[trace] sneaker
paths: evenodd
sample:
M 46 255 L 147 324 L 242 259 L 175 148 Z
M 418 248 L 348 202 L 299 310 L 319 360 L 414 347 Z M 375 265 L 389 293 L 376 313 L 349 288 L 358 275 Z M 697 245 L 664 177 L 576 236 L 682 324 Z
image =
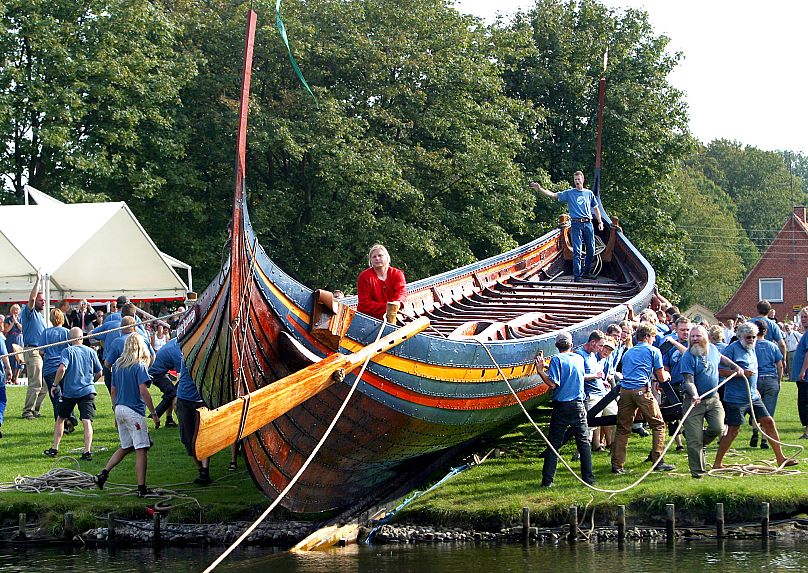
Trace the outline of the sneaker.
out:
M 627 473 L 627 471 L 623 468 L 616 467 L 612 467 L 611 471 L 613 474 L 617 474 L 622 475 Z
M 760 445 L 760 449 L 769 449 L 769 446 L 767 441 L 761 441 Z
M 101 490 L 103 490 L 105 482 L 107 481 L 109 476 L 109 472 L 105 469 L 95 476 L 94 480 L 97 486 Z
M 154 491 L 153 490 L 148 488 L 144 485 L 145 486 L 138 486 L 137 493 L 138 498 L 143 498 L 149 496 L 154 495 Z
M 231 461 L 228 467 L 228 471 L 230 471 L 232 472 L 237 470 L 237 462 L 235 461 Z M 2 437 L 1 434 L 0 437 Z
M 178 424 L 171 418 L 170 418 L 166 420 L 164 427 L 168 428 L 173 427 L 178 427 Z
M 757 431 L 753 432 L 753 433 L 751 438 L 749 444 L 750 447 L 755 448 L 758 446 L 758 433 Z
M 48 457 L 56 457 L 58 454 L 58 450 L 57 450 L 53 448 L 50 448 L 43 451 L 43 455 L 47 456 Z
M 545 488 L 552 488 L 553 486 L 553 482 L 551 481 L 548 482 L 542 481 L 540 485 L 540 487 Z
M 695 479 L 701 479 L 707 474 L 703 473 L 692 473 L 691 476 Z
M 639 428 L 634 428 L 632 429 L 632 433 L 634 433 L 640 436 L 641 437 L 648 437 L 650 434 L 645 428 L 641 427 Z
M 64 421 L 64 432 L 67 434 L 72 434 L 75 430 L 75 424 L 72 420 L 68 419 Z
M 675 449 L 676 449 L 677 452 L 683 451 L 684 450 L 684 446 L 682 445 L 677 445 Z
M 89 451 L 82 453 L 80 459 L 83 461 L 92 461 L 93 457 L 92 458 L 92 453 Z
M 209 485 L 213 482 L 208 472 L 200 472 L 198 477 L 193 482 L 198 485 L 205 486 Z
M 808 434 L 804 433 L 798 438 L 801 439 L 808 439 Z
M 675 470 L 675 465 L 669 464 L 661 463 L 655 467 L 653 471 L 662 472 L 666 472 Z
M 33 415 L 34 418 L 40 418 L 42 416 L 41 412 L 34 412 Z
M 27 420 L 35 420 L 35 416 L 34 415 L 29 413 L 30 414 L 24 414 L 22 415 L 22 419 Z

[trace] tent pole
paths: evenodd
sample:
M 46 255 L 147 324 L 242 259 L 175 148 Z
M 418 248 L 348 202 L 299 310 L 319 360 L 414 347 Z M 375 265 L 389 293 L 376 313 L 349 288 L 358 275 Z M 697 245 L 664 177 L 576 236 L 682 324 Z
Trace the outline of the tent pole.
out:
M 43 283 L 42 287 L 45 306 L 44 305 L 45 321 L 46 327 L 51 327 L 52 325 L 50 321 L 50 274 L 45 274 L 42 279 Z

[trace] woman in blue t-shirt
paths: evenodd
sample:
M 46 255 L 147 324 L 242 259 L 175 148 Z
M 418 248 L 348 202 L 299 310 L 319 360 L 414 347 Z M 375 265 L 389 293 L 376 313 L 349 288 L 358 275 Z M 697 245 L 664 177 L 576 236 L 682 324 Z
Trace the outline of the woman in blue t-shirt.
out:
M 138 496 L 143 497 L 151 493 L 146 486 L 147 452 L 151 445 L 145 414 L 147 407 L 156 429 L 160 427 L 160 419 L 156 412 L 147 385 L 150 379 L 147 370 L 150 359 L 150 353 L 142 336 L 129 336 L 126 340 L 122 354 L 112 366 L 112 381 L 110 389 L 121 446 L 112 456 L 102 471 L 95 478 L 98 488 L 102 489 L 109 476 L 109 472 L 130 453 L 134 451 L 136 455 L 135 468 L 138 485 Z
M 24 346 L 20 318 L 20 314 L 21 308 L 19 304 L 14 304 L 10 307 L 9 314 L 5 319 L 3 326 L 3 333 L 6 339 L 4 349 L 9 353 L 14 352 L 13 345 Z M 17 359 L 15 355 L 9 357 L 12 373 L 8 383 L 16 386 L 18 376 L 23 366 Z

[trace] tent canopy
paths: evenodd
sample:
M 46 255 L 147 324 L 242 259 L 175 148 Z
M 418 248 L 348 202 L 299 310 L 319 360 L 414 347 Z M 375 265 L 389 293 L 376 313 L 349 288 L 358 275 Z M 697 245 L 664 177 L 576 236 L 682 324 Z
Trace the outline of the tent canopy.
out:
M 124 202 L 68 204 L 62 203 L 29 187 L 27 192 L 37 201 L 37 205 L 0 206 L 0 302 L 27 301 L 37 270 L 49 278 L 48 290 L 52 298 L 110 300 L 124 293 L 131 299 L 184 299 L 190 287 L 190 266 L 161 252 L 156 246 Z M 189 277 L 188 287 L 178 276 L 173 267 L 187 269 Z

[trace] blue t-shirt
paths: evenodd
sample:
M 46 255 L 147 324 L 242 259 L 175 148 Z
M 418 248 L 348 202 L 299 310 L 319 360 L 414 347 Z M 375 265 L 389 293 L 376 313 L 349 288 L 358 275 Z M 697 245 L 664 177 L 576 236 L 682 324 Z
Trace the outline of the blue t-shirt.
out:
M 695 385 L 700 396 L 711 390 L 713 390 L 719 385 L 719 374 L 718 370 L 721 358 L 721 354 L 718 348 L 712 344 L 708 345 L 708 353 L 704 356 L 697 356 L 689 351 L 682 356 L 679 365 L 679 370 L 682 375 L 689 374 L 693 376 Z M 706 395 L 705 398 L 715 395 L 714 391 Z
M 88 346 L 81 345 L 71 345 L 60 352 L 60 364 L 65 365 L 65 372 L 62 383 L 62 393 L 67 398 L 79 398 L 91 394 L 95 394 L 94 376 L 102 370 L 101 365 L 96 352 Z
M 781 330 L 776 322 L 767 317 L 759 316 L 753 318 L 748 321 L 754 323 L 765 322 L 767 330 L 764 336 L 765 340 L 777 343 L 784 338 Z
M 574 352 L 584 359 L 584 374 L 587 375 L 602 372 L 601 362 L 596 353 L 587 351 L 581 347 Z M 606 392 L 602 384 L 600 379 L 593 379 L 591 380 L 584 380 L 584 392 L 587 397 L 594 396 L 603 396 Z
M 0 385 L 5 385 L 6 381 L 6 369 L 4 360 L 0 360 Z M 6 346 L 6 338 L 0 330 L 0 354 L 6 354 L 7 351 Z
M 554 391 L 553 400 L 560 402 L 567 402 L 584 399 L 584 363 L 583 359 L 580 355 L 568 352 L 558 354 L 554 355 L 551 359 L 548 371 L 549 378 L 559 385 Z
M 117 332 L 107 332 L 113 329 L 120 327 L 120 319 L 116 320 L 108 321 L 105 319 L 104 323 L 98 326 L 91 331 L 93 337 L 103 342 L 105 347 L 115 338 L 117 338 L 118 334 Z M 113 337 L 108 339 L 108 337 Z
M 112 371 L 112 387 L 116 389 L 115 406 L 122 405 L 126 406 L 130 408 L 141 415 L 146 416 L 146 407 L 140 392 L 140 386 L 148 383 L 150 379 L 145 364 L 140 363 L 126 368 L 121 368 L 117 366 L 113 366 Z
M 110 344 L 108 336 L 106 344 L 105 345 L 104 354 L 104 361 L 111 366 L 116 362 L 123 352 L 125 342 L 130 335 L 136 333 L 125 333 L 115 338 Z M 155 355 L 153 348 L 147 339 L 141 335 L 149 351 L 151 356 Z
M 69 337 L 69 331 L 65 328 L 61 326 L 46 329 L 41 336 L 41 345 L 45 345 L 60 342 L 65 342 L 63 343 L 43 349 L 44 355 L 42 373 L 47 376 L 55 373 L 58 369 L 60 362 L 61 353 L 67 346 L 67 341 Z
M 632 390 L 647 387 L 655 371 L 663 367 L 662 356 L 659 349 L 644 342 L 642 342 L 626 351 L 623 357 L 622 364 L 623 379 L 621 385 L 624 389 Z
M 683 382 L 683 378 L 680 367 L 680 362 L 682 358 L 682 354 L 678 348 L 672 346 L 663 356 L 663 365 L 667 367 L 670 373 L 671 377 L 670 383 L 673 385 L 679 385 Z M 677 336 L 676 340 L 687 347 L 687 343 L 682 343 Z
M 20 316 L 20 324 L 22 325 L 23 335 L 26 347 L 41 346 L 41 337 L 45 329 L 45 321 L 43 315 L 34 309 L 30 309 L 27 304 L 22 306 Z
M 784 359 L 783 355 L 778 346 L 774 343 L 764 339 L 763 340 L 757 339 L 755 346 L 755 352 L 758 363 L 758 376 L 777 376 L 776 362 Z
M 174 370 L 179 373 L 179 377 L 177 387 L 177 398 L 193 402 L 203 402 L 202 398 L 195 383 L 187 369 L 183 355 L 176 338 L 171 340 L 158 351 L 154 362 L 149 370 L 149 374 L 152 378 L 156 378 L 166 373 L 170 370 Z
M 588 189 L 579 190 L 575 188 L 571 188 L 557 194 L 557 200 L 567 204 L 569 212 L 569 216 L 574 219 L 577 218 L 584 218 L 593 219 L 592 213 L 597 204 L 595 197 L 592 191 Z
M 802 368 L 806 353 L 808 352 L 808 336 L 803 334 L 798 344 L 794 354 L 792 367 L 791 380 L 794 381 L 798 381 L 799 374 Z
M 748 350 L 744 348 L 739 340 L 728 345 L 722 354 L 746 370 L 754 372 L 749 378 L 749 383 L 753 400 L 761 398 L 757 390 L 758 366 L 756 355 L 754 349 Z M 749 400 L 749 391 L 745 380 L 740 376 L 736 376 L 725 385 L 724 398 L 725 402 L 733 404 L 748 404 Z
M 105 323 L 110 322 L 120 322 L 122 317 L 120 311 L 115 311 L 117 312 L 113 312 L 106 315 L 103 322 Z

